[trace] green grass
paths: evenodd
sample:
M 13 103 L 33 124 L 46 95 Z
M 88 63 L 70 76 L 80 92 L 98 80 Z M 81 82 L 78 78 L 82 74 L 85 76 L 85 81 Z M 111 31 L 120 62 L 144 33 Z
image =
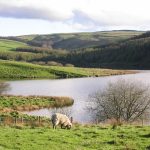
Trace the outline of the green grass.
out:
M 24 43 L 11 40 L 1 39 L 0 39 L 0 52 L 7 51 L 13 51 L 18 47 L 28 46 Z
M 12 61 L 0 61 L 0 77 L 1 79 L 6 78 L 15 79 L 32 78 L 56 78 L 53 76 L 55 75 L 50 72 L 50 69 L 48 69 L 43 66 L 35 65 L 27 63 L 16 62 Z
M 92 69 L 86 68 L 68 67 L 58 67 L 54 66 L 52 67 L 36 65 L 34 64 L 22 62 L 8 61 L 0 60 L 0 78 L 3 79 L 22 79 L 26 78 L 30 79 L 33 78 L 48 78 L 52 79 L 57 78 L 66 78 L 79 77 L 98 76 L 114 75 L 121 74 L 132 73 L 134 72 L 128 71 L 119 70 L 103 69 Z
M 6 150 L 10 149 L 21 150 L 43 150 L 41 149 L 48 150 L 103 150 L 149 150 L 150 148 L 150 127 L 123 126 L 118 128 L 114 130 L 109 126 L 110 127 L 103 127 L 94 125 L 92 126 L 85 126 L 77 125 L 79 126 L 74 126 L 73 129 L 69 130 L 59 129 L 54 130 L 50 127 L 49 129 L 48 127 L 42 128 L 44 127 L 36 128 L 25 127 L 19 128 L 3 126 L 0 127 L 0 149 Z
M 58 71 L 62 71 L 70 73 L 74 73 L 72 74 L 76 73 L 80 74 L 86 77 L 87 76 L 104 76 L 115 75 L 119 75 L 129 73 L 133 73 L 135 72 L 125 70 L 121 70 L 105 69 L 90 68 L 86 68 L 70 67 L 64 67 L 55 66 L 51 67 L 51 68 Z
M 42 96 L 17 96 L 5 95 L 1 95 L 0 98 L 0 111 L 12 111 L 16 110 L 23 111 L 27 111 L 36 109 L 54 107 L 59 107 L 68 106 L 72 105 L 74 101 L 71 98 L 67 97 L 58 97 Z

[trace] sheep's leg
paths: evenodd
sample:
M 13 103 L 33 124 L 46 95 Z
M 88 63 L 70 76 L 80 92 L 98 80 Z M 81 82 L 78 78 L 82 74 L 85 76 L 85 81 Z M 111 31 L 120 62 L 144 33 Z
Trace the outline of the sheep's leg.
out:
M 53 126 L 54 129 L 56 129 L 57 125 L 60 123 L 58 122 L 60 121 L 56 120 Z
M 53 125 L 53 129 L 56 129 L 56 127 L 57 126 Z

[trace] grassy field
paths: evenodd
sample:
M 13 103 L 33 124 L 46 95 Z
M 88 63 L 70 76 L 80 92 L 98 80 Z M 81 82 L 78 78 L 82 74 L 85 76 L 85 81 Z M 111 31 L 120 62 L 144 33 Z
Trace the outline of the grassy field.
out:
M 0 126 L 0 149 L 5 150 L 13 149 L 14 150 L 43 150 L 41 149 L 48 150 L 103 150 L 149 150 L 150 148 L 150 127 L 130 126 L 123 126 L 113 130 L 109 125 L 109 127 L 105 127 L 93 125 L 89 125 L 84 126 L 80 125 L 76 125 L 70 130 L 58 129 L 54 130 L 50 127 L 41 128 L 20 127 L 16 127 Z
M 51 68 L 58 71 L 64 71 L 70 73 L 77 73 L 82 75 L 86 77 L 87 76 L 102 76 L 117 75 L 126 74 L 130 73 L 134 73 L 134 71 L 132 72 L 133 71 L 121 70 L 103 69 L 90 68 L 86 68 L 70 67 L 64 67 L 55 66 L 51 67 Z
M 57 78 L 64 78 L 81 77 L 96 76 L 100 76 L 115 75 L 126 74 L 131 73 L 135 73 L 131 71 L 120 70 L 102 69 L 94 69 L 71 67 L 67 67 L 49 66 L 51 67 L 46 66 L 42 66 L 28 63 L 11 61 L 6 61 L 0 60 L 0 78 L 3 79 L 20 79 L 29 78 L 27 79 L 36 78 L 48 78 L 52 79 Z
M 0 111 L 27 111 L 36 109 L 54 107 L 59 107 L 68 106 L 72 105 L 74 101 L 71 98 L 67 97 L 58 97 L 42 96 L 15 96 L 1 95 L 0 98 Z
M 5 51 L 13 51 L 18 47 L 22 47 L 26 46 L 26 44 L 21 42 L 14 41 L 12 40 L 0 39 L 0 52 Z
M 5 78 L 14 79 L 33 78 L 56 78 L 53 76 L 55 75 L 50 72 L 50 69 L 48 69 L 43 66 L 35 65 L 27 63 L 16 62 L 12 61 L 0 61 L 0 77 L 1 79 Z

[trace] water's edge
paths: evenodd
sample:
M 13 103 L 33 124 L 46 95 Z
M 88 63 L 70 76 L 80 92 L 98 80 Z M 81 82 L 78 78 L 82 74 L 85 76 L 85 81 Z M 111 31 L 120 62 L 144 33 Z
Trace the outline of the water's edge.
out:
M 89 94 L 90 94 L 105 87 L 109 81 L 115 82 L 118 78 L 128 79 L 135 80 L 139 80 L 145 82 L 146 84 L 150 84 L 150 71 L 142 71 L 142 72 L 135 74 L 120 75 L 112 76 L 99 77 L 81 78 L 66 79 L 38 80 L 31 80 L 7 81 L 8 84 L 9 82 L 11 89 L 5 94 L 20 95 L 35 95 L 56 96 L 66 96 L 71 97 L 75 100 L 73 106 L 68 108 L 66 108 L 62 111 L 67 111 L 65 112 L 72 116 L 73 116 L 74 120 L 78 121 L 79 122 L 87 122 L 91 121 L 92 117 L 88 113 L 86 108 Z M 36 110 L 29 112 L 25 112 L 28 114 L 32 115 L 45 116 L 50 117 L 52 113 L 56 111 L 55 109 L 39 109 L 41 110 Z

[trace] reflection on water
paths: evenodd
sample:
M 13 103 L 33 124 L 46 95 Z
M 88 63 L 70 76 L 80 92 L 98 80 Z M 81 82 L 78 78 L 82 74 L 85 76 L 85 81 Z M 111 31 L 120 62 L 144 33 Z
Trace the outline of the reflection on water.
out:
M 132 80 L 134 79 L 142 81 L 147 84 L 150 84 L 150 72 L 143 72 L 138 74 L 130 75 L 108 76 L 108 77 L 87 78 L 66 79 L 48 80 L 33 80 L 9 81 L 10 87 L 11 85 L 11 90 L 7 92 L 7 94 L 24 95 L 36 95 L 57 96 L 68 96 L 72 97 L 75 101 L 73 106 L 70 107 L 70 116 L 73 116 L 74 120 L 81 122 L 88 122 L 92 120 L 92 118 L 87 111 L 86 107 L 88 103 L 87 102 L 89 94 L 90 94 L 100 89 L 102 89 L 106 86 L 109 81 L 115 82 L 118 78 L 124 78 Z M 48 110 L 50 109 L 40 109 L 42 110 L 37 110 L 27 113 L 29 114 L 42 116 L 46 116 L 50 117 L 51 113 L 55 110 L 54 109 Z

